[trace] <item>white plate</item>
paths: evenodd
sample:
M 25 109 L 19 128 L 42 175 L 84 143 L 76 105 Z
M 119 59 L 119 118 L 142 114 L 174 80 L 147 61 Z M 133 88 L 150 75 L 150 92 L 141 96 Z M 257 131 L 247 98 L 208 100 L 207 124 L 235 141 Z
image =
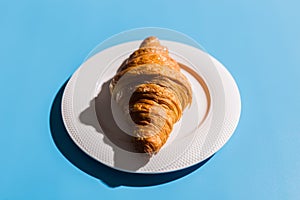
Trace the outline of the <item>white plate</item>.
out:
M 120 131 L 113 119 L 111 112 L 108 88 L 108 81 L 113 77 L 123 60 L 129 56 L 133 51 L 137 49 L 141 41 L 128 42 L 108 48 L 96 54 L 83 63 L 73 75 L 66 86 L 62 101 L 62 115 L 67 131 L 76 144 L 86 153 L 93 158 L 106 165 L 122 171 L 142 173 L 160 173 L 174 171 L 189 167 L 202 161 L 214 154 L 227 142 L 233 133 L 238 123 L 241 107 L 240 96 L 236 83 L 230 74 L 221 63 L 208 54 L 194 47 L 177 42 L 162 40 L 162 44 L 168 47 L 172 57 L 182 64 L 182 71 L 190 81 L 193 89 L 193 102 L 190 108 L 185 110 L 181 119 L 175 126 L 167 142 L 158 154 L 150 158 L 145 154 L 135 152 L 128 136 Z

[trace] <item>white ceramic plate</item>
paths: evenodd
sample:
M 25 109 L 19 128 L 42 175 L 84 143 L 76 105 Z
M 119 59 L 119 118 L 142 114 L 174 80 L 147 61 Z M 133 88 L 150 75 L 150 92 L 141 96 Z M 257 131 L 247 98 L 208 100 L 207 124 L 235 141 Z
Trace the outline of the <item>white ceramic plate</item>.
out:
M 74 142 L 86 153 L 93 158 L 106 165 L 122 171 L 141 173 L 160 173 L 174 171 L 189 167 L 202 161 L 214 154 L 227 142 L 233 133 L 238 123 L 241 107 L 240 96 L 236 83 L 230 74 L 221 63 L 208 54 L 194 47 L 176 42 L 163 40 L 162 44 L 168 47 L 172 57 L 182 64 L 182 71 L 191 82 L 193 93 L 193 104 L 185 110 L 181 119 L 175 126 L 167 142 L 157 154 L 149 159 L 148 155 L 135 152 L 129 136 L 122 133 L 116 124 L 111 111 L 108 87 L 109 80 L 113 77 L 121 63 L 138 47 L 141 41 L 128 42 L 108 48 L 96 54 L 83 63 L 73 75 L 66 86 L 62 101 L 62 116 L 67 130 Z

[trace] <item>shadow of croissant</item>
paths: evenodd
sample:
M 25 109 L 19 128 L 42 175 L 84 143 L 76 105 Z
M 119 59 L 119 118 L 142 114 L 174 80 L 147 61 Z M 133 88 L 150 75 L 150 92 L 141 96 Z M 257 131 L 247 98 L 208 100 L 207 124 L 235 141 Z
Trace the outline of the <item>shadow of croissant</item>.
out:
M 100 180 L 109 187 L 128 186 L 140 187 L 145 186 L 152 186 L 161 184 L 173 181 L 185 176 L 200 168 L 202 166 L 209 160 L 214 156 L 212 156 L 201 162 L 197 164 L 187 168 L 178 171 L 156 174 L 152 174 L 132 173 L 120 171 L 116 169 L 107 166 L 97 161 L 88 155 L 79 148 L 73 141 L 70 137 L 65 127 L 62 119 L 61 110 L 61 105 L 63 93 L 67 82 L 67 80 L 60 89 L 56 95 L 51 108 L 49 120 L 50 126 L 51 135 L 55 144 L 58 149 L 66 159 L 79 169 L 87 174 L 96 178 Z M 84 121 L 86 116 L 82 116 Z
M 111 107 L 111 96 L 109 88 L 110 80 L 102 84 L 99 94 L 91 100 L 88 107 L 80 113 L 79 118 L 80 122 L 95 129 L 97 134 L 102 136 L 102 141 L 112 149 L 113 159 L 113 166 L 118 169 L 123 169 L 126 171 L 136 171 L 147 164 L 151 158 L 145 154 L 133 154 L 136 156 L 127 156 L 127 152 L 133 152 L 137 153 L 133 143 L 134 137 L 127 134 L 118 126 L 114 118 Z M 121 111 L 117 112 L 120 113 Z

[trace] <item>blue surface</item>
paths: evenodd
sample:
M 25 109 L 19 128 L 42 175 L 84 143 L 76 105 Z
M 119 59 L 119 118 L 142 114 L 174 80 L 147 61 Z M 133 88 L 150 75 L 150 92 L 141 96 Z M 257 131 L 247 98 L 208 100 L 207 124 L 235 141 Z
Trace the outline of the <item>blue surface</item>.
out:
M 1 99 L 0 110 L 1 132 L 0 199 L 166 199 L 300 199 L 300 156 L 299 152 L 300 142 L 300 125 L 299 121 L 300 105 L 300 56 L 299 52 L 300 40 L 299 1 L 285 1 L 273 0 L 257 1 L 185 1 L 179 4 L 172 1 L 153 1 L 149 2 L 135 1 L 65 1 L 49 0 L 7 1 L 1 0 L 0 5 L 0 50 L 1 64 L 0 83 Z M 90 169 L 72 163 L 55 143 L 50 128 L 50 117 L 55 99 L 64 83 L 81 63 L 90 51 L 100 42 L 121 31 L 144 26 L 155 26 L 169 28 L 182 32 L 194 38 L 225 65 L 235 78 L 240 89 L 242 100 L 242 113 L 239 125 L 230 141 L 204 165 L 182 177 L 163 184 L 144 187 L 131 187 L 129 183 L 113 187 L 100 178 L 86 172 Z

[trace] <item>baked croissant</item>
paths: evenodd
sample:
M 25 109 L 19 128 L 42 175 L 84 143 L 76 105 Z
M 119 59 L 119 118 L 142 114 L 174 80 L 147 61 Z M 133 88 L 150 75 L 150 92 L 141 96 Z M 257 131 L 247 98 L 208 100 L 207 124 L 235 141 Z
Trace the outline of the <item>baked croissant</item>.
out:
M 127 117 L 131 123 L 132 128 L 129 134 L 133 136 L 135 145 L 138 152 L 143 152 L 152 155 L 158 152 L 166 142 L 173 128 L 173 125 L 181 118 L 183 110 L 192 102 L 192 93 L 191 86 L 187 78 L 181 73 L 179 64 L 173 59 L 169 55 L 168 49 L 160 44 L 159 40 L 156 37 L 152 36 L 145 39 L 141 44 L 138 50 L 134 51 L 121 65 L 110 83 L 110 90 L 113 98 Z

